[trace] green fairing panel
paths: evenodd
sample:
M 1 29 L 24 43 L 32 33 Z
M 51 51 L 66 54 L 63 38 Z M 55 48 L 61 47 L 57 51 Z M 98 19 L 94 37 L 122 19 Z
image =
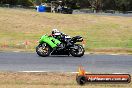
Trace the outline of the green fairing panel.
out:
M 39 43 L 43 43 L 44 42 L 48 44 L 53 48 L 57 47 L 57 45 L 61 43 L 61 42 L 53 37 L 50 37 L 46 35 L 43 35 L 40 40 Z

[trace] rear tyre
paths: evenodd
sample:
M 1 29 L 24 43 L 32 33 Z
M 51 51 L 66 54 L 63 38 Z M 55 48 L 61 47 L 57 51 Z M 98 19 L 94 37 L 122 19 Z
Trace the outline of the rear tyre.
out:
M 51 49 L 49 45 L 45 43 L 41 44 L 40 44 L 36 47 L 36 51 L 38 55 L 44 57 L 49 56 L 50 52 L 51 54 Z
M 79 57 L 83 56 L 85 51 L 82 45 L 76 44 L 73 46 L 76 48 L 71 49 L 71 55 L 75 57 Z

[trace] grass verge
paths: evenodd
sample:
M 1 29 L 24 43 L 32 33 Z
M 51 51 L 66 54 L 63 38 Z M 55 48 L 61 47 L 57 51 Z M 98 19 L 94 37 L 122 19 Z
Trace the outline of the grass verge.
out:
M 132 88 L 132 83 L 126 84 L 92 84 L 90 83 L 83 86 L 81 86 L 77 84 L 75 78 L 76 80 L 76 74 L 66 73 L 54 73 L 56 72 L 52 73 L 22 73 L 6 72 L 0 72 L 0 87 L 3 88 Z
M 102 52 L 109 51 L 111 52 L 116 51 L 114 52 L 132 53 L 132 17 L 111 16 L 90 15 L 88 14 L 71 14 L 73 15 L 67 14 L 63 14 L 43 13 L 39 13 L 33 10 L 17 9 L 0 8 L 0 50 L 11 50 L 30 51 L 34 51 L 35 47 L 38 43 L 37 42 L 42 35 L 48 33 L 46 34 L 50 34 L 52 28 L 57 28 L 61 31 L 72 36 L 79 35 L 81 35 L 85 40 L 86 45 L 85 46 L 86 51 L 96 52 L 98 49 L 98 52 Z

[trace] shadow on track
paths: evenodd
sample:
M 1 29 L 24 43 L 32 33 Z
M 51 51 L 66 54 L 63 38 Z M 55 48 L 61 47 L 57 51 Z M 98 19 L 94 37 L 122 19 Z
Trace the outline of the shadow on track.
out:
M 84 58 L 85 56 L 85 55 L 81 57 L 74 57 L 70 55 L 71 56 L 65 55 L 53 55 L 45 57 L 40 57 L 42 56 L 37 55 L 37 57 L 44 58 Z

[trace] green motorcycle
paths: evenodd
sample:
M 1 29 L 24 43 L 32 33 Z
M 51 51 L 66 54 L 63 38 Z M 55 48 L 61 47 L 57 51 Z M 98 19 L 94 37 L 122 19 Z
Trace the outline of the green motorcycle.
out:
M 74 38 L 70 38 L 66 39 L 71 43 L 70 47 L 68 44 L 67 46 L 67 43 L 62 40 L 64 39 L 57 39 L 51 36 L 45 35 L 44 35 L 40 38 L 39 43 L 40 44 L 36 47 L 36 51 L 39 56 L 45 57 L 51 55 L 69 55 L 67 56 L 71 55 L 75 57 L 79 57 L 83 56 L 85 51 L 82 45 L 78 44 L 75 43 L 77 42 L 81 42 L 83 41 L 82 37 L 78 36 L 72 37 Z M 63 45 L 63 48 L 60 48 L 60 45 Z

